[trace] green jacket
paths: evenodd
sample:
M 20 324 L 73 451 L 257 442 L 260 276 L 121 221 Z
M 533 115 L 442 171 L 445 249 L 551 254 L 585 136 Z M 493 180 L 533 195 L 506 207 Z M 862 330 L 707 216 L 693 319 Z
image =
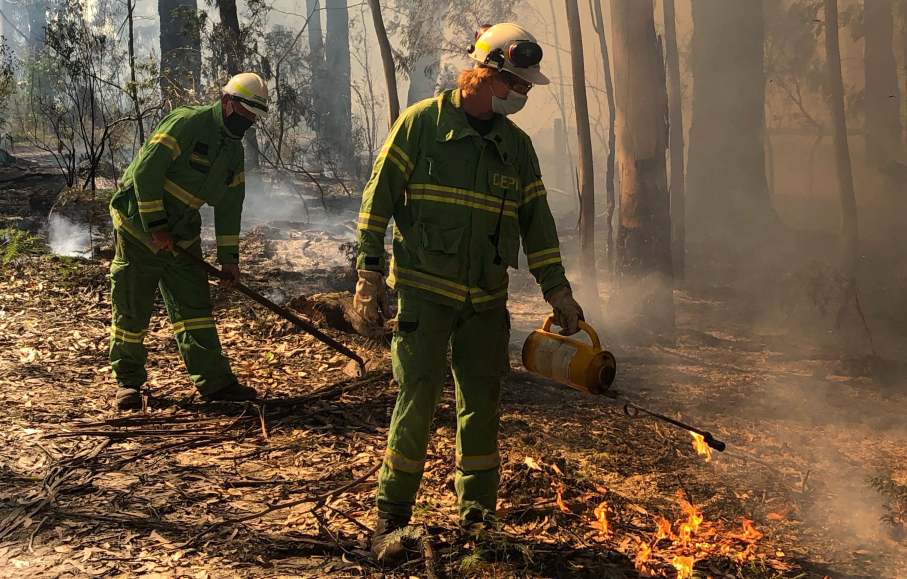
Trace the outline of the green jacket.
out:
M 111 202 L 111 213 L 116 229 L 128 234 L 155 251 L 150 244 L 150 231 L 168 229 L 179 245 L 189 247 L 199 240 L 201 225 L 200 207 L 206 203 L 214 207 L 218 260 L 222 264 L 237 263 L 239 258 L 239 237 L 244 193 L 244 158 L 241 140 L 232 137 L 224 127 L 220 101 L 212 105 L 176 108 L 164 118 L 144 144 L 127 169 Z
M 455 89 L 407 108 L 393 126 L 365 188 L 358 221 L 359 251 L 356 267 L 384 272 L 384 236 L 391 217 L 394 221 L 393 259 L 387 283 L 401 292 L 414 292 L 434 301 L 454 305 L 470 301 L 478 311 L 506 304 L 508 289 L 508 267 L 517 268 L 521 237 L 529 268 L 546 296 L 553 290 L 568 283 L 561 260 L 557 231 L 548 205 L 538 161 L 529 137 L 506 117 L 496 116 L 491 132 L 482 138 L 469 124 L 460 106 L 460 92 Z

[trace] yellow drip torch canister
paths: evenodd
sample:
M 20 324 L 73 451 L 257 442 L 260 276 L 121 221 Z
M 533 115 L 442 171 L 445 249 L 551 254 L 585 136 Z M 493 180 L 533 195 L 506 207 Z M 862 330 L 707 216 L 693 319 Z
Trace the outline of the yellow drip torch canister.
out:
M 554 317 L 549 315 L 541 328 L 534 331 L 527 337 L 522 350 L 522 361 L 525 368 L 532 372 L 569 386 L 580 391 L 592 394 L 603 394 L 614 381 L 616 373 L 616 361 L 612 353 L 602 349 L 601 343 L 595 330 L 584 321 L 580 321 L 580 328 L 591 338 L 592 344 L 556 333 L 550 331 Z

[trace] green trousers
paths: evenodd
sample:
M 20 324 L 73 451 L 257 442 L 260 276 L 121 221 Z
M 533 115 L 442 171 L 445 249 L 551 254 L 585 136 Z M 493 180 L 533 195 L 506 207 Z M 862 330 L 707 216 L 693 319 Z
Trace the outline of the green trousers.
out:
M 210 394 L 236 381 L 228 362 L 222 352 L 212 312 L 207 275 L 203 270 L 183 257 L 162 251 L 155 253 L 147 246 L 128 235 L 116 230 L 116 248 L 110 271 L 111 283 L 112 318 L 110 348 L 110 361 L 117 380 L 122 386 L 140 388 L 148 378 L 145 368 L 147 354 L 143 342 L 153 310 L 155 293 L 159 286 L 167 309 L 181 356 L 194 384 L 202 394 Z M 201 255 L 200 243 L 190 246 L 189 251 Z
M 446 378 L 448 345 L 451 351 L 452 367 L 455 384 L 457 417 L 455 486 L 459 501 L 460 518 L 465 522 L 477 521 L 495 512 L 500 462 L 497 446 L 501 380 L 508 368 L 509 316 L 505 306 L 477 313 L 469 303 L 458 309 L 439 304 L 414 296 L 401 294 L 399 298 L 398 329 L 392 340 L 393 374 L 400 387 L 390 426 L 387 447 L 379 478 L 377 500 L 379 515 L 408 518 L 411 514 L 423 472 L 432 418 Z

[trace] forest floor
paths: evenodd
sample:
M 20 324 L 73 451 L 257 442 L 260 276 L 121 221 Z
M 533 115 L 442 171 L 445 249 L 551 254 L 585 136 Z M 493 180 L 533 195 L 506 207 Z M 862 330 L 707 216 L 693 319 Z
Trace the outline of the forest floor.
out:
M 455 404 L 449 386 L 438 409 L 415 522 L 424 526 L 425 537 L 407 562 L 394 569 L 377 568 L 368 557 L 368 537 L 375 520 L 374 489 L 396 391 L 390 374 L 388 345 L 329 329 L 329 333 L 368 356 L 370 373 L 363 379 L 344 374 L 345 360 L 263 309 L 215 286 L 214 294 L 221 339 L 239 378 L 262 393 L 259 404 L 204 404 L 192 393 L 161 306 L 148 333 L 150 398 L 146 412 L 116 414 L 111 404 L 115 388 L 107 358 L 110 305 L 106 261 L 48 255 L 34 248 L 11 260 L 0 271 L 0 577 L 157 575 L 163 577 L 358 576 L 685 577 L 772 577 L 907 577 L 907 432 L 903 417 L 907 404 L 904 366 L 818 347 L 797 332 L 754 326 L 725 287 L 677 290 L 676 340 L 658 345 L 607 340 L 619 363 L 615 388 L 632 401 L 708 429 L 729 446 L 708 461 L 693 450 L 689 433 L 629 415 L 606 398 L 587 396 L 526 373 L 520 363 L 520 344 L 548 312 L 526 270 L 512 277 L 512 372 L 504 385 L 501 434 L 500 533 L 480 544 L 458 533 L 453 482 Z M 243 237 L 243 255 L 248 284 L 296 306 L 312 293 L 350 290 L 353 276 L 343 261 L 346 224 L 328 226 L 258 227 Z M 894 361 L 903 353 L 893 346 L 883 354 Z

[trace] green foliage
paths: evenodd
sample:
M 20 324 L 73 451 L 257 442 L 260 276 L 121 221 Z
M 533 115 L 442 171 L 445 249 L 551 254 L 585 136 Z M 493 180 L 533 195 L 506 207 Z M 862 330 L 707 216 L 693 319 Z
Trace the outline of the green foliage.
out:
M 46 252 L 46 247 L 40 238 L 24 230 L 13 228 L 4 228 L 0 230 L 0 266 L 5 266 L 15 259 L 25 255 L 37 255 Z
M 902 485 L 892 480 L 890 476 L 883 476 L 879 475 L 870 479 L 870 485 L 885 498 L 883 521 L 902 532 L 907 531 L 907 485 Z

